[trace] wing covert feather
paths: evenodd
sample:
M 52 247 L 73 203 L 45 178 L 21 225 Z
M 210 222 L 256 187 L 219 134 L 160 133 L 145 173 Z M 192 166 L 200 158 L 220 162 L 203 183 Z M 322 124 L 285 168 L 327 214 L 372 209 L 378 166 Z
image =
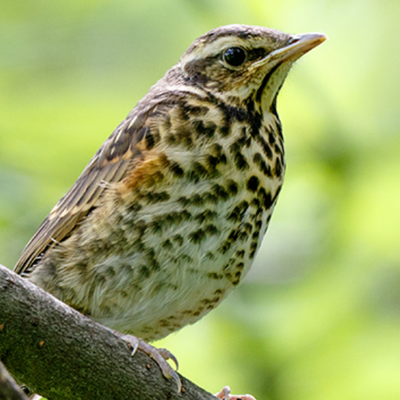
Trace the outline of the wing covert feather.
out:
M 111 184 L 117 183 L 123 179 L 133 164 L 133 160 L 141 153 L 137 146 L 149 129 L 141 129 L 146 120 L 145 116 L 138 118 L 131 115 L 122 122 L 100 148 L 69 191 L 59 201 L 38 229 L 23 251 L 14 269 L 16 273 L 27 275 L 33 270 L 36 260 L 53 242 L 57 243 L 64 239 L 88 213 L 91 209 L 99 205 L 101 196 Z

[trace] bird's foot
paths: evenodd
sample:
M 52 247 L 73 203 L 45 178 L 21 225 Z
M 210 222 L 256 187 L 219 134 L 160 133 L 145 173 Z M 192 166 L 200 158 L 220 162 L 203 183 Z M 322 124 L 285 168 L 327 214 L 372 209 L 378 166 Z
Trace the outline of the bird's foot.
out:
M 225 386 L 219 393 L 215 394 L 216 397 L 222 400 L 256 400 L 253 396 L 246 394 L 248 395 L 231 395 L 230 392 L 230 388 L 229 386 Z
M 133 357 L 137 350 L 140 350 L 152 358 L 153 358 L 160 368 L 164 376 L 168 379 L 172 378 L 176 383 L 178 387 L 178 392 L 182 391 L 181 390 L 181 381 L 176 371 L 168 364 L 167 360 L 170 359 L 174 362 L 177 371 L 179 366 L 176 357 L 170 352 L 166 348 L 159 349 L 147 343 L 141 339 L 135 336 L 131 335 L 122 335 L 121 338 L 125 341 L 132 347 L 132 352 L 131 354 Z

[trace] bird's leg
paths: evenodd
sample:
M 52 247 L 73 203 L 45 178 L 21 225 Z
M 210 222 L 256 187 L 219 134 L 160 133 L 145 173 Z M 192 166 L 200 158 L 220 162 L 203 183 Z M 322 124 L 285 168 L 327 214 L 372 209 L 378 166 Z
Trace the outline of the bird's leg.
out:
M 131 335 L 124 335 L 117 331 L 113 332 L 126 342 L 127 342 L 130 347 L 132 347 L 132 352 L 131 354 L 133 357 L 137 350 L 140 350 L 152 358 L 153 358 L 160 368 L 164 376 L 168 379 L 172 378 L 176 383 L 178 387 L 178 392 L 182 391 L 181 390 L 181 381 L 176 371 L 168 364 L 167 360 L 170 359 L 173 361 L 176 367 L 176 370 L 178 370 L 178 362 L 175 356 L 171 352 L 164 348 L 159 349 L 147 343 L 141 339 L 135 336 Z
M 230 392 L 230 388 L 229 386 L 225 386 L 220 392 L 215 394 L 216 397 L 222 400 L 256 400 L 253 396 L 246 394 L 248 395 L 231 395 Z

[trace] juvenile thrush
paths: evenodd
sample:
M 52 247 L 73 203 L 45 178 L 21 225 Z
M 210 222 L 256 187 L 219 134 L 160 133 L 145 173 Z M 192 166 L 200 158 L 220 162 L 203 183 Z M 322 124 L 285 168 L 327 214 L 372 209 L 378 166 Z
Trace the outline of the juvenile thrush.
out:
M 294 61 L 326 39 L 325 35 L 318 33 L 291 35 L 267 28 L 241 25 L 229 25 L 212 30 L 194 41 L 178 62 L 149 91 L 99 149 L 73 186 L 51 211 L 25 248 L 14 270 L 76 309 L 108 327 L 129 335 L 126 339 L 156 358 L 165 376 L 179 379 L 166 360 L 171 354 L 164 350 L 160 351 L 144 342 L 162 338 L 188 324 L 194 323 L 220 304 L 248 272 L 266 231 L 281 188 L 285 169 L 284 150 L 281 123 L 277 113 L 277 95 Z

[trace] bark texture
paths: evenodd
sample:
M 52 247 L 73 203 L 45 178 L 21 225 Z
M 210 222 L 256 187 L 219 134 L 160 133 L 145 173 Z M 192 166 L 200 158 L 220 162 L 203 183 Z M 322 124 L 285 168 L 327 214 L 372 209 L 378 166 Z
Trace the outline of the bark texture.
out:
M 0 265 L 0 359 L 15 379 L 48 399 L 66 400 L 113 399 L 167 400 L 185 399 L 215 400 L 215 397 L 181 376 L 183 390 L 179 394 L 174 382 L 163 377 L 159 368 L 151 358 L 139 351 L 133 357 L 126 343 L 104 327 L 76 311 L 25 279 Z

